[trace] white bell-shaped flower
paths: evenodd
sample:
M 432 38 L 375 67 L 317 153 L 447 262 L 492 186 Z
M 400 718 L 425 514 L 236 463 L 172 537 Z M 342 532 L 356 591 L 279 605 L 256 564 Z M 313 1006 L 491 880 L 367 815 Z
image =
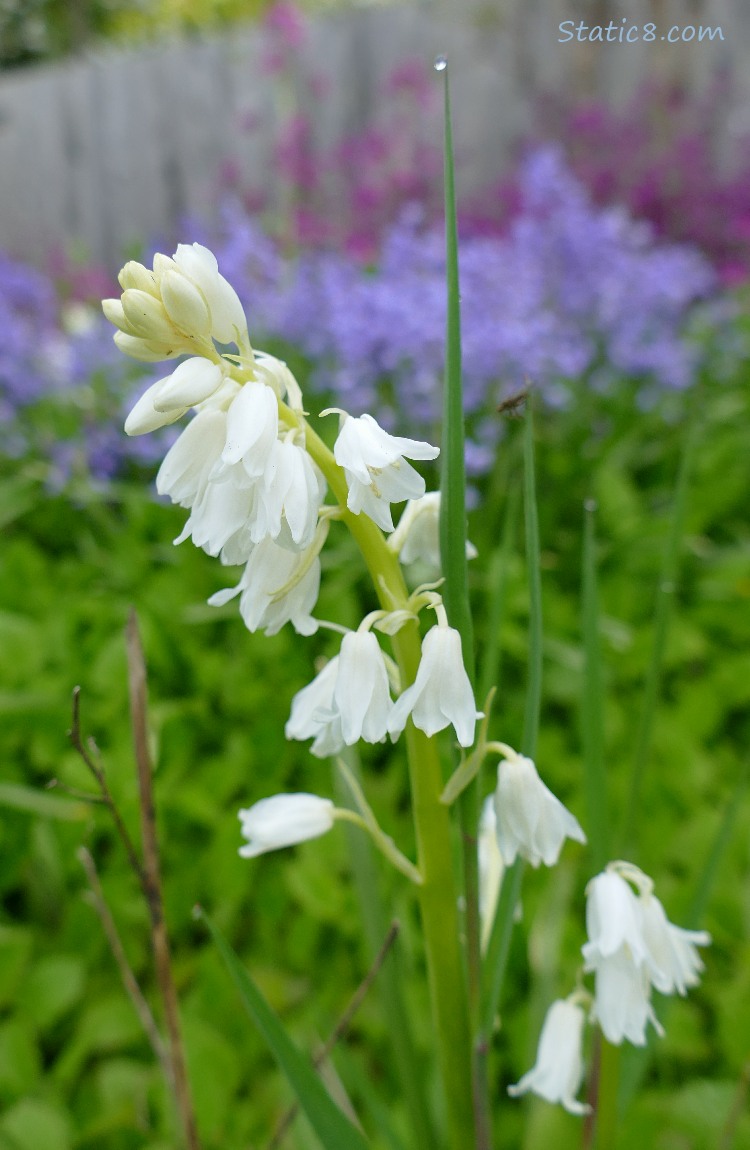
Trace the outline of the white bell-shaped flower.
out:
M 237 587 L 217 592 L 208 599 L 209 605 L 220 606 L 239 594 L 241 615 L 249 631 L 254 632 L 260 629 L 270 636 L 276 634 L 286 622 L 291 621 L 298 634 L 309 635 L 316 631 L 319 624 L 310 616 L 318 597 L 320 582 L 320 561 L 316 554 L 310 561 L 304 552 L 294 552 L 279 546 L 270 538 L 266 538 L 253 549 Z
M 388 731 L 388 723 L 393 707 L 390 695 L 388 674 L 382 650 L 375 635 L 369 631 L 348 632 L 343 638 L 339 656 L 338 671 L 333 694 L 334 705 L 340 716 L 342 733 L 345 744 L 351 746 L 361 738 L 367 743 L 376 743 L 385 739 Z
M 661 993 L 668 994 L 676 992 L 683 996 L 687 993 L 687 989 L 698 984 L 704 965 L 696 947 L 710 945 L 712 939 L 708 932 L 686 930 L 675 925 L 668 920 L 662 904 L 658 898 L 649 891 L 644 891 L 638 900 L 642 930 L 649 956 L 649 968 L 652 985 Z
M 340 714 L 334 706 L 334 690 L 338 676 L 339 655 L 329 661 L 312 681 L 295 695 L 292 704 L 290 717 L 285 726 L 285 738 L 302 741 L 310 738 L 314 739 L 310 752 L 317 757 L 323 758 L 339 753 L 344 746 Z
M 504 751 L 507 757 L 498 765 L 498 782 L 494 797 L 498 844 L 505 866 L 511 866 L 519 854 L 536 868 L 543 861 L 548 867 L 556 864 L 565 838 L 569 838 L 582 843 L 587 842 L 583 830 L 575 818 L 542 781 L 532 760 L 506 747 Z
M 156 480 L 157 491 L 162 495 L 168 495 L 173 502 L 184 507 L 191 507 L 204 491 L 212 471 L 220 457 L 225 444 L 226 422 L 226 413 L 218 409 L 206 408 L 196 414 L 183 430 L 162 461 Z
M 233 538 L 241 533 L 253 516 L 255 496 L 254 488 L 239 486 L 229 480 L 207 482 L 192 506 L 191 513 L 182 531 L 174 542 L 178 544 L 191 537 L 194 544 L 213 556 L 218 556 L 222 550 Z
M 575 1099 L 583 1078 L 583 1063 L 582 1048 L 585 1013 L 581 1006 L 569 1000 L 555 1000 L 546 1014 L 539 1041 L 536 1062 L 533 1068 L 524 1075 L 517 1084 L 507 1088 L 511 1096 L 516 1097 L 530 1091 L 551 1103 L 560 1103 L 570 1114 L 583 1115 L 590 1112 L 590 1106 Z
M 255 543 L 268 535 L 283 545 L 301 549 L 307 547 L 312 540 L 317 523 L 318 513 L 325 494 L 325 480 L 305 449 L 289 439 L 275 441 L 269 454 L 262 480 L 258 484 L 259 505 L 250 527 L 251 536 Z
M 278 402 L 274 391 L 263 383 L 251 381 L 242 386 L 230 405 L 227 412 L 226 442 L 222 455 L 222 470 L 240 462 L 249 479 L 258 479 L 263 475 L 278 436 Z M 221 473 L 221 469 L 217 469 L 217 478 Z
M 646 1045 L 646 1028 L 649 1020 L 660 1036 L 664 1033 L 650 1002 L 650 982 L 648 968 L 643 964 L 635 962 L 628 946 L 624 945 L 607 957 L 599 960 L 595 968 L 595 992 L 594 1015 L 608 1041 L 617 1046 L 625 1039 L 636 1046 Z
M 649 954 L 643 930 L 643 924 L 637 897 L 629 883 L 616 871 L 608 868 L 589 882 L 586 888 L 586 921 L 588 941 L 582 949 L 586 971 L 590 971 L 598 968 L 602 960 L 607 959 L 624 949 L 635 965 L 641 966 L 648 962 Z
M 424 480 L 405 459 L 435 459 L 440 450 L 425 442 L 392 436 L 382 429 L 370 414 L 355 419 L 342 413 L 340 430 L 334 448 L 335 460 L 344 469 L 349 490 L 347 506 L 355 515 L 363 511 L 385 531 L 394 531 L 390 503 L 423 497 L 425 489 Z
M 454 727 L 459 744 L 464 747 L 471 746 L 474 740 L 476 719 L 478 714 L 470 681 L 464 666 L 460 633 L 454 629 L 439 622 L 429 630 L 423 639 L 421 659 L 414 683 L 406 689 L 395 703 L 389 724 L 389 732 L 395 739 L 403 730 L 410 715 L 414 725 L 430 736 L 450 725 Z
M 243 858 L 251 858 L 267 852 L 292 845 L 321 836 L 331 829 L 334 823 L 334 805 L 330 800 L 306 793 L 277 794 L 261 800 L 248 809 L 241 809 L 239 813 L 242 835 L 249 841 L 238 849 Z
M 478 904 L 481 926 L 481 943 L 483 950 L 488 941 L 494 918 L 505 869 L 497 840 L 497 823 L 494 805 L 494 795 L 487 796 L 483 804 L 479 825 L 477 846 L 478 854 Z
M 399 555 L 400 562 L 407 565 L 419 561 L 438 573 L 441 569 L 439 526 L 441 495 L 439 491 L 425 493 L 421 498 L 409 500 L 406 505 L 393 534 L 389 536 L 388 543 L 389 548 Z M 477 556 L 476 548 L 467 540 L 466 547 L 467 558 L 472 559 Z

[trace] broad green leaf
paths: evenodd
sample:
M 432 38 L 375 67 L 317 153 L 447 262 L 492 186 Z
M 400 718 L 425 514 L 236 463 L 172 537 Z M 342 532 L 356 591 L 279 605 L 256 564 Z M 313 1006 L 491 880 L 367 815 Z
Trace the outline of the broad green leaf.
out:
M 262 995 L 222 934 L 202 910 L 198 913 L 206 924 L 239 991 L 245 1008 L 265 1040 L 282 1071 L 286 1076 L 311 1124 L 326 1150 L 367 1150 L 368 1143 L 361 1134 L 334 1104 L 308 1060 L 291 1041 L 278 1018 Z

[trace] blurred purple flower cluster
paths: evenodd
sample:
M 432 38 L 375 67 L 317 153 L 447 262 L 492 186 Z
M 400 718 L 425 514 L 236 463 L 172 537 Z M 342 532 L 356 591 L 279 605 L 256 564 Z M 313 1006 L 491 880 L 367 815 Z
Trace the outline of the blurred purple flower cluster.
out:
M 529 154 L 518 175 L 519 209 L 504 235 L 469 235 L 462 243 L 460 256 L 466 405 L 469 416 L 478 418 L 472 461 L 483 471 L 497 422 L 480 418 L 494 402 L 529 378 L 549 402 L 566 402 L 566 381 L 584 378 L 599 391 L 623 376 L 639 379 L 644 387 L 685 388 L 694 376 L 699 352 L 683 337 L 689 306 L 715 289 L 715 277 L 707 261 L 692 248 L 655 244 L 650 225 L 632 220 L 622 209 L 598 209 L 567 167 L 559 149 L 543 148 Z M 386 233 L 375 266 L 365 267 L 351 255 L 318 247 L 289 261 L 236 203 L 225 206 L 223 234 L 216 247 L 221 265 L 245 301 L 253 332 L 299 348 L 312 363 L 312 382 L 356 413 L 376 409 L 381 419 L 406 418 L 413 433 L 434 434 L 439 423 L 445 316 L 444 240 L 442 230 L 426 221 L 423 208 L 413 204 Z
M 597 204 L 624 204 L 633 215 L 650 221 L 659 236 L 696 245 L 710 259 L 724 283 L 733 284 L 746 280 L 750 271 L 750 136 L 728 112 L 730 95 L 725 78 L 718 76 L 698 98 L 674 87 L 657 84 L 643 86 L 627 107 L 617 111 L 601 103 L 588 102 L 569 108 L 551 99 L 542 103 L 539 115 L 548 135 L 561 142 L 574 172 L 590 191 Z
M 471 432 L 467 461 L 474 475 L 490 469 L 500 422 L 492 412 L 499 399 L 530 380 L 545 401 L 562 405 L 570 395 L 569 381 L 583 381 L 589 388 L 604 392 L 624 376 L 637 381 L 641 395 L 688 386 L 698 366 L 699 350 L 684 334 L 692 305 L 716 289 L 716 278 L 708 262 L 693 248 L 657 243 L 649 224 L 632 220 L 624 210 L 598 208 L 555 148 L 531 152 L 518 173 L 518 207 L 503 235 L 468 234 L 460 251 L 466 408 Z M 355 253 L 318 246 L 287 254 L 234 197 L 226 199 L 219 235 L 191 228 L 191 235 L 215 249 L 222 271 L 243 298 L 255 346 L 271 343 L 280 354 L 303 354 L 311 375 L 304 383 L 355 414 L 373 410 L 382 422 L 423 438 L 439 437 L 445 317 L 444 236 L 421 204 L 409 205 L 383 234 L 376 260 L 366 265 Z M 0 314 L 5 320 L 6 344 L 0 366 L 8 435 L 18 435 L 19 420 L 9 417 L 43 396 L 76 408 L 73 432 L 51 436 L 65 421 L 48 421 L 44 449 L 61 476 L 87 467 L 95 477 L 108 478 L 163 451 L 152 436 L 128 441 L 120 430 L 124 411 L 148 382 L 144 368 L 118 354 L 101 313 L 74 301 L 61 309 L 46 278 L 8 260 L 0 261 Z
M 134 378 L 143 374 L 124 359 L 112 342 L 111 329 L 97 308 L 75 299 L 60 303 L 59 280 L 0 253 L 0 325 L 4 334 L 0 349 L 0 455 L 17 459 L 29 453 L 45 461 L 48 483 L 57 487 L 75 473 L 106 480 L 121 472 L 130 461 L 150 463 L 159 458 L 159 446 L 149 443 L 144 456 L 142 444 L 127 445 L 120 427 L 133 392 Z

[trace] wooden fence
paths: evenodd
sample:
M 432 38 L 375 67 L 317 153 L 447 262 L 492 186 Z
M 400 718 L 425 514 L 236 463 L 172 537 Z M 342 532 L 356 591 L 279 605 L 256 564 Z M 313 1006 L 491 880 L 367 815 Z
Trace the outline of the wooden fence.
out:
M 279 185 L 273 162 L 273 143 L 291 109 L 289 91 L 263 73 L 264 37 L 258 28 L 248 27 L 200 38 L 185 38 L 134 49 L 103 49 L 65 63 L 0 75 L 0 247 L 30 260 L 42 260 L 52 245 L 79 243 L 94 258 L 115 264 L 129 244 L 160 233 L 185 212 L 212 219 L 222 165 L 231 159 L 245 184 L 271 197 Z M 312 24 L 301 67 L 326 79 L 327 93 L 305 108 L 314 116 L 316 139 L 321 148 L 376 116 L 381 83 L 399 62 L 414 57 L 428 65 L 438 51 L 449 54 L 461 184 L 475 187 L 499 172 L 511 142 L 529 126 L 533 102 L 540 91 L 596 95 L 621 102 L 647 79 L 666 74 L 698 88 L 720 69 L 731 75 L 731 101 L 726 123 L 729 130 L 750 132 L 750 4 L 745 0 L 626 0 L 618 7 L 614 0 L 435 0 L 418 5 L 350 10 L 318 18 Z M 689 43 L 560 43 L 560 21 L 608 22 L 630 26 L 651 19 L 664 31 L 673 24 L 721 27 L 723 37 Z M 255 131 L 241 130 L 252 119 Z

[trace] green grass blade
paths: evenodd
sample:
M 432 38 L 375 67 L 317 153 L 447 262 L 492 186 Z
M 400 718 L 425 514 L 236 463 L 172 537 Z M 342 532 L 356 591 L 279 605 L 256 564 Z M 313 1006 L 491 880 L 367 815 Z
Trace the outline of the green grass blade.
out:
M 281 1070 L 285 1074 L 313 1128 L 326 1150 L 367 1150 L 368 1142 L 331 1099 L 309 1061 L 292 1042 L 278 1018 L 258 989 L 223 935 L 203 910 L 198 910 L 198 915 L 205 922 L 239 992 L 245 1007 L 273 1054 Z
M 450 93 L 447 62 L 441 59 L 444 88 L 444 173 L 447 307 L 445 372 L 443 403 L 443 439 L 441 449 L 440 545 L 442 570 L 445 580 L 441 592 L 450 625 L 460 633 L 464 664 L 471 683 L 475 686 L 475 662 L 473 627 L 468 588 L 465 457 L 458 246 Z M 461 833 L 463 876 L 465 949 L 470 1026 L 475 1035 L 479 1022 L 481 983 L 478 852 L 479 798 L 480 781 L 478 777 L 462 794 L 457 804 Z M 472 1067 L 474 1130 L 478 1147 L 489 1146 L 491 1137 L 489 1091 L 486 1068 L 476 1061 Z
M 529 583 L 529 672 L 522 739 L 521 752 L 530 758 L 535 759 L 541 704 L 542 663 L 542 608 L 540 551 L 534 452 L 533 404 L 529 395 L 526 406 L 523 448 L 524 512 L 527 576 Z
M 449 82 L 447 67 L 443 72 L 445 99 L 444 133 L 444 170 L 447 298 L 446 350 L 443 404 L 443 440 L 441 448 L 441 488 L 440 533 L 441 562 L 445 582 L 441 590 L 450 624 L 460 632 L 465 666 L 473 683 L 474 677 L 473 630 L 468 591 L 468 571 L 466 553 L 466 524 L 463 398 L 458 247 Z
M 588 499 L 584 505 L 583 573 L 582 578 L 582 628 L 584 663 L 581 705 L 581 736 L 582 740 L 585 790 L 588 819 L 586 829 L 595 872 L 601 871 L 608 861 L 610 848 L 607 785 L 604 761 L 604 735 L 603 716 L 604 700 L 602 684 L 595 526 L 596 503 Z
M 542 664 L 542 613 L 539 534 L 536 495 L 532 403 L 527 401 L 523 448 L 524 471 L 523 475 L 526 560 L 529 585 L 529 673 L 521 748 L 522 754 L 535 758 L 541 703 Z M 498 1012 L 512 934 L 513 920 L 525 867 L 523 860 L 519 859 L 505 874 L 485 958 L 481 1015 L 483 1037 L 489 1042 Z
M 625 856 L 632 851 L 644 776 L 649 757 L 654 720 L 661 687 L 662 667 L 677 578 L 689 483 L 697 440 L 699 400 L 697 394 L 693 399 L 684 436 L 676 483 L 673 507 L 655 605 L 652 650 L 645 683 L 641 716 L 635 740 L 631 774 L 629 799 L 622 830 L 622 847 L 619 853 Z

